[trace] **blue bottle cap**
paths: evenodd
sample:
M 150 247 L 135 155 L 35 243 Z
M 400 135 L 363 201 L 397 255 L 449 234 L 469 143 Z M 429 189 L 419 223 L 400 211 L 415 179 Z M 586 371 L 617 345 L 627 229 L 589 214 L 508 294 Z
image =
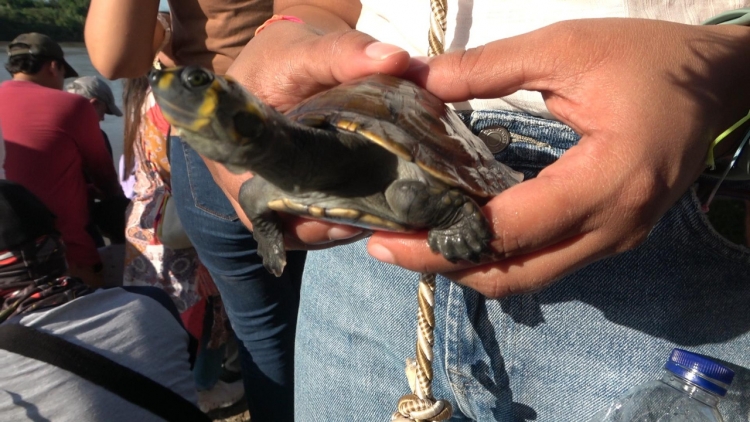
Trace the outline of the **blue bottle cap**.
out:
M 674 348 L 668 360 L 665 365 L 665 369 L 677 376 L 687 380 L 696 385 L 719 396 L 724 396 L 734 377 L 734 372 L 726 366 L 717 363 L 697 354 L 680 349 Z

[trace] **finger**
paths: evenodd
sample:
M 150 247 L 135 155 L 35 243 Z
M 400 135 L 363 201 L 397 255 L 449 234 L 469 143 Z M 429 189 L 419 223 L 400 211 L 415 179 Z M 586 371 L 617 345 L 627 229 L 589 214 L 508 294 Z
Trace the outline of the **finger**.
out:
M 370 235 L 370 231 L 351 226 L 334 224 L 290 216 L 286 216 L 284 225 L 286 229 L 285 243 L 289 249 L 310 250 L 331 247 L 342 244 L 350 243 Z M 207 166 L 215 179 L 231 203 L 242 223 L 252 231 L 253 226 L 236 198 L 242 184 L 252 176 L 249 172 L 237 175 L 228 171 L 224 166 L 204 158 Z
M 499 259 L 528 254 L 573 238 L 603 229 L 608 242 L 600 245 L 602 251 L 608 253 L 633 247 L 645 238 L 656 217 L 643 217 L 634 209 L 650 206 L 642 201 L 646 194 L 631 193 L 630 189 L 640 184 L 632 175 L 624 176 L 603 172 L 609 165 L 597 150 L 599 143 L 584 143 L 571 149 L 554 164 L 542 171 L 538 177 L 521 183 L 493 198 L 483 209 L 494 233 L 491 249 Z M 442 273 L 468 267 L 468 263 L 452 264 L 428 249 L 424 235 L 404 235 L 376 233 L 370 242 L 369 252 L 378 259 L 417 271 Z M 614 216 L 625 216 L 618 225 L 606 224 Z M 617 177 L 630 177 L 627 184 Z M 591 195 L 591 190 L 598 191 L 598 195 Z M 615 238 L 620 241 L 615 245 Z
M 529 33 L 496 41 L 464 51 L 453 51 L 427 60 L 425 66 L 413 61 L 407 75 L 448 103 L 478 98 L 500 98 L 521 89 L 544 92 L 553 91 L 569 84 L 569 79 L 595 66 L 606 57 L 606 43 L 601 43 L 601 48 L 591 41 L 595 25 L 581 25 L 580 21 L 557 23 Z M 565 51 L 566 57 L 583 57 L 585 60 L 562 61 L 560 51 Z M 587 49 L 579 56 L 574 52 Z
M 282 111 L 315 93 L 343 82 L 374 73 L 384 73 L 397 75 L 405 71 L 409 65 L 409 54 L 399 47 L 378 42 L 370 36 L 354 30 L 337 32 L 323 35 L 317 34 L 305 25 L 273 25 L 266 29 L 252 42 L 248 44 L 231 67 L 228 73 L 257 95 Z
M 329 34 L 316 40 L 313 51 L 308 51 L 309 56 L 303 61 L 308 64 L 308 70 L 311 74 L 330 75 L 329 83 L 335 84 L 377 73 L 383 73 L 395 75 L 403 73 L 409 67 L 409 53 L 394 45 L 379 42 L 370 36 L 355 30 L 345 32 Z M 315 52 L 321 52 L 326 55 L 325 60 L 313 60 Z
M 558 176 L 551 167 L 541 173 L 537 178 L 528 180 L 507 190 L 491 200 L 483 209 L 494 235 L 494 239 L 490 245 L 493 253 L 500 258 L 527 253 L 575 235 L 586 228 L 582 223 L 589 214 L 592 207 L 585 204 L 588 197 L 574 193 L 581 188 L 576 187 L 575 176 Z M 453 264 L 429 250 L 424 234 L 407 235 L 384 233 L 376 233 L 370 242 L 370 252 L 378 259 L 417 271 L 441 273 L 467 267 L 467 263 Z M 569 156 L 564 156 L 556 165 L 565 166 L 576 152 L 571 148 Z M 545 204 L 544 208 L 537 205 Z
M 458 283 L 471 288 L 490 298 L 500 298 L 516 294 L 529 293 L 539 290 L 568 274 L 610 254 L 606 248 L 602 248 L 602 241 L 597 233 L 587 233 L 573 237 L 549 247 L 530 253 L 486 264 L 478 265 L 467 263 L 452 264 L 446 261 L 440 256 L 429 251 L 424 238 L 413 236 L 392 240 L 400 243 L 403 247 L 411 250 L 411 256 L 430 257 L 423 262 L 398 260 L 397 264 L 401 267 L 403 262 L 410 262 L 405 268 L 420 272 L 437 272 Z M 368 252 L 378 259 L 382 258 L 380 246 L 383 234 L 378 232 L 368 246 Z
M 328 248 L 357 241 L 370 235 L 370 231 L 351 226 L 335 224 L 301 218 L 290 217 L 284 222 L 285 230 L 285 242 L 288 249 L 311 250 Z
M 389 262 L 384 258 L 382 244 L 388 239 L 390 248 L 395 249 L 394 244 L 398 244 L 410 252 L 402 256 L 407 259 L 391 259 L 398 265 L 417 272 L 430 272 L 439 273 L 456 282 L 476 290 L 490 298 L 498 298 L 518 294 L 534 292 L 547 286 L 556 280 L 568 274 L 610 254 L 607 248 L 602 248 L 602 240 L 597 233 L 587 233 L 572 237 L 556 244 L 530 253 L 486 264 L 477 265 L 465 262 L 457 263 L 449 263 L 439 255 L 430 251 L 423 235 L 398 236 L 394 234 L 376 233 L 368 245 L 368 252 L 379 260 Z
M 601 240 L 598 233 L 588 233 L 567 240 L 550 247 L 528 254 L 485 265 L 443 274 L 449 279 L 478 291 L 489 298 L 500 298 L 512 295 L 535 292 L 551 284 L 555 281 L 585 266 L 611 254 L 601 248 Z

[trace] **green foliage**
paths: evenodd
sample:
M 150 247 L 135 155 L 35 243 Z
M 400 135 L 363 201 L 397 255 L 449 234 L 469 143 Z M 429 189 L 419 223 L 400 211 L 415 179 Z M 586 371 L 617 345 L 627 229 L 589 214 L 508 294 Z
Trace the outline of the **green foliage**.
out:
M 21 33 L 34 32 L 44 33 L 57 41 L 83 41 L 83 29 L 85 18 L 88 8 L 89 0 L 0 0 L 0 40 L 10 41 Z

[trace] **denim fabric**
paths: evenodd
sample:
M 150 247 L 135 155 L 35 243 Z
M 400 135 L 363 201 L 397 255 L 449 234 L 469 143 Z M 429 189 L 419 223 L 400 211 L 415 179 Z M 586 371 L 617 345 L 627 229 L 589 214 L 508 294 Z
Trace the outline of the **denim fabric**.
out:
M 204 391 L 211 390 L 219 380 L 222 370 L 222 364 L 226 349 L 226 343 L 222 344 L 217 349 L 211 349 L 207 347 L 210 342 L 214 320 L 211 310 L 213 306 L 213 297 L 208 297 L 205 304 L 206 312 L 204 319 L 198 353 L 193 370 L 193 373 L 196 385 L 198 391 Z
M 438 277 L 436 293 L 436 324 L 434 396 L 450 400 L 454 406 L 454 420 L 501 421 L 579 422 L 587 418 L 628 387 L 659 377 L 671 349 L 677 346 L 710 356 L 737 371 L 734 383 L 720 407 L 726 421 L 748 421 L 750 415 L 750 250 L 727 242 L 710 227 L 692 191 L 685 194 L 660 221 L 643 245 L 622 255 L 596 262 L 540 292 L 491 301 L 474 291 Z M 299 421 L 387 421 L 401 395 L 409 391 L 404 371 L 406 359 L 415 355 L 418 274 L 372 260 L 363 241 L 351 245 L 309 253 L 303 280 L 296 346 L 296 416 Z M 578 141 L 574 132 L 558 123 L 507 112 L 475 112 L 466 118 L 475 131 L 498 123 L 514 133 L 513 143 L 497 157 L 531 177 Z
M 257 245 L 251 234 L 239 220 L 229 201 L 214 181 L 200 156 L 176 136 L 170 139 L 172 191 L 179 217 L 203 264 L 207 267 L 221 295 L 232 326 L 243 347 L 240 352 L 246 394 L 253 421 L 293 421 L 293 344 L 299 298 L 299 286 L 305 258 L 305 252 L 289 252 L 287 268 L 279 279 L 266 271 L 256 251 Z

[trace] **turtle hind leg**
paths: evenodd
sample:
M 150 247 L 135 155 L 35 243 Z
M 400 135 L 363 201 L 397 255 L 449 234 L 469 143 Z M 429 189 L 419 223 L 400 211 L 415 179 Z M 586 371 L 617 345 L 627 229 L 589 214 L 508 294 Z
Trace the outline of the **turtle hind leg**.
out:
M 457 215 L 455 223 L 447 227 L 435 227 L 428 232 L 428 243 L 433 251 L 441 253 L 447 260 L 453 262 L 464 260 L 476 263 L 480 262 L 483 257 L 491 254 L 489 243 L 494 238 L 487 221 L 477 204 L 471 199 L 466 197 L 467 201 L 456 211 Z
M 273 190 L 269 183 L 257 176 L 255 176 L 242 184 L 238 197 L 239 203 L 242 209 L 253 224 L 253 236 L 258 244 L 257 252 L 261 256 L 265 269 L 277 277 L 282 275 L 286 262 L 286 255 L 281 221 L 278 215 L 268 207 L 267 203 Z
M 386 191 L 386 199 L 398 217 L 412 226 L 429 228 L 428 237 L 428 244 L 433 251 L 441 254 L 452 263 L 461 260 L 478 262 L 485 256 L 491 253 L 489 244 L 493 237 L 488 223 L 477 204 L 469 197 L 456 189 L 442 189 L 428 186 L 417 180 L 400 180 L 393 183 Z

